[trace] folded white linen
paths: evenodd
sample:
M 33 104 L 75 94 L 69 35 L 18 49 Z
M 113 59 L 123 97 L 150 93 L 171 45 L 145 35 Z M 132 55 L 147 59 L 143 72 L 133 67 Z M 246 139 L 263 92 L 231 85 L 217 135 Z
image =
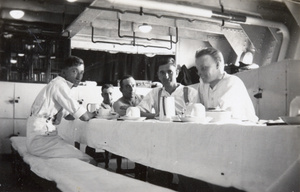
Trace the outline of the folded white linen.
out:
M 26 137 L 12 137 L 11 139 L 13 148 L 18 151 L 23 158 L 26 163 L 30 165 L 31 170 L 37 175 L 42 178 L 52 181 L 56 182 L 58 188 L 63 191 L 69 192 L 73 191 L 92 192 L 96 191 L 107 192 L 139 192 L 143 191 L 152 192 L 171 192 L 172 190 L 153 185 L 142 181 L 133 179 L 119 174 L 113 173 L 101 168 L 92 165 L 80 160 L 73 158 L 43 158 L 31 155 L 32 154 L 27 153 L 26 145 Z
M 27 152 L 26 141 L 26 137 L 22 137 L 18 136 L 20 137 L 12 137 L 10 138 L 12 146 L 20 155 L 21 156 L 23 157 Z
M 100 168 L 94 166 L 84 162 L 77 159 L 61 159 L 56 158 L 50 159 L 33 158 L 32 156 L 30 160 L 26 155 L 27 160 L 35 162 L 31 164 L 31 170 L 39 175 L 39 176 L 56 182 L 59 189 L 63 191 L 82 191 L 91 192 L 95 191 L 112 192 L 134 192 L 147 191 L 164 192 L 173 191 L 168 189 L 163 188 L 144 182 L 130 178 L 125 176 L 110 172 L 104 169 Z

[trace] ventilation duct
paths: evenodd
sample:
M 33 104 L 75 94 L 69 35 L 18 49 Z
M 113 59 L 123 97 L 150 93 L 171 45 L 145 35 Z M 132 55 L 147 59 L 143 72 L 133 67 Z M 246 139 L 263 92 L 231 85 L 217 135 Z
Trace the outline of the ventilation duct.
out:
M 262 19 L 248 16 L 244 16 L 233 14 L 229 14 L 220 12 L 216 12 L 211 10 L 201 8 L 197 8 L 183 5 L 174 4 L 161 2 L 146 0 L 107 0 L 114 5 L 129 6 L 140 8 L 156 10 L 167 12 L 176 13 L 195 16 L 200 17 L 217 19 L 224 20 L 228 22 L 236 23 L 241 24 L 261 26 L 265 27 L 274 28 L 278 29 L 278 33 L 281 33 L 283 36 L 283 38 L 278 57 L 278 61 L 285 59 L 286 54 L 290 38 L 289 32 L 287 28 L 284 24 L 267 20 Z

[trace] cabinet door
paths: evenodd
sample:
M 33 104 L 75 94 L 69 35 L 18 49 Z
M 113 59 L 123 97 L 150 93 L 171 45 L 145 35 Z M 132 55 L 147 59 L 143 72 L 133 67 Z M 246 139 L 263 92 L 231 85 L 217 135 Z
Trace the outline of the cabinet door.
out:
M 258 73 L 258 71 L 257 69 L 253 69 L 255 70 L 244 71 L 236 74 L 236 76 L 240 77 L 241 79 L 244 83 L 247 89 L 249 95 L 252 101 L 253 105 L 255 109 L 256 115 L 260 118 L 261 118 L 259 112 L 259 99 L 255 98 L 255 96 L 258 92 L 259 93 Z
M 288 62 L 287 71 L 287 84 L 288 98 L 287 103 L 289 109 L 290 102 L 291 102 L 293 98 L 300 95 L 300 60 L 291 60 Z
M 18 103 L 15 103 L 15 118 L 27 118 L 30 114 L 30 110 L 33 103 L 36 97 L 42 88 L 46 86 L 46 84 L 41 84 L 23 83 L 16 83 L 15 86 L 15 99 L 18 99 Z
M 14 126 L 13 119 L 0 119 L 0 154 L 6 153 L 10 153 L 11 151 L 11 147 L 10 149 L 11 143 L 9 139 L 13 134 Z
M 262 97 L 259 101 L 259 110 L 260 118 L 265 119 L 276 119 L 281 116 L 285 116 L 287 111 L 286 98 L 286 88 L 287 90 L 286 83 L 286 62 L 283 62 L 271 64 L 265 67 L 261 67 L 259 70 L 259 86 L 262 90 Z
M 26 136 L 26 127 L 27 119 L 15 119 L 14 122 L 14 132 L 13 130 L 14 135 L 25 136 Z
M 15 83 L 7 82 L 0 82 L 0 88 L 1 92 L 0 97 L 0 118 L 13 118 L 13 114 L 14 106 L 13 101 L 14 103 L 14 89 Z

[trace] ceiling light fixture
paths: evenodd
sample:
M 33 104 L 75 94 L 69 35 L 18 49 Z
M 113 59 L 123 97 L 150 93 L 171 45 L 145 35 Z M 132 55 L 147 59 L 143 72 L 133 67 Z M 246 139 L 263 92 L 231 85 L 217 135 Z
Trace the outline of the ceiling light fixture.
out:
M 11 58 L 10 61 L 11 64 L 16 64 L 17 63 L 17 59 L 15 58 Z
M 247 65 L 252 64 L 253 60 L 254 57 L 252 52 L 248 51 L 244 52 L 241 54 L 241 56 L 240 61 L 244 63 L 245 64 L 249 64 Z
M 139 26 L 139 30 L 144 33 L 148 33 L 152 30 L 152 26 L 145 23 Z
M 9 13 L 11 16 L 12 17 L 15 19 L 19 19 L 23 17 L 25 13 L 23 12 L 25 11 L 19 10 L 11 10 Z
M 146 53 L 145 55 L 148 57 L 153 57 L 157 55 L 154 53 Z
M 76 0 L 67 0 L 67 1 L 72 3 L 73 2 L 78 1 Z

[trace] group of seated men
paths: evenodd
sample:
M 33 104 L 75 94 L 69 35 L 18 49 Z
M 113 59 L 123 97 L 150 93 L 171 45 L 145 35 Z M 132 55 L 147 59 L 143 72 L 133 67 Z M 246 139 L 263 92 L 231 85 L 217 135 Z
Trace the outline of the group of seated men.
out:
M 219 108 L 223 110 L 231 111 L 233 118 L 255 122 L 258 120 L 251 100 L 245 86 L 241 80 L 236 76 L 228 74 L 224 71 L 224 59 L 222 53 L 218 50 L 214 48 L 205 48 L 196 52 L 195 57 L 195 62 L 198 73 L 200 77 L 200 82 L 197 89 L 188 86 L 184 86 L 177 82 L 177 77 L 179 73 L 178 67 L 174 58 L 170 57 L 160 61 L 158 68 L 157 74 L 162 86 L 154 88 L 144 97 L 136 94 L 136 84 L 135 79 L 131 76 L 124 76 L 120 82 L 120 90 L 123 96 L 116 101 L 112 102 L 112 91 L 113 87 L 109 85 L 102 86 L 102 90 L 103 102 L 100 107 L 107 108 L 111 108 L 121 116 L 125 115 L 127 107 L 136 106 L 141 110 L 141 115 L 150 119 L 159 116 L 159 98 L 162 96 L 173 96 L 175 101 L 175 109 L 178 114 L 187 107 L 188 103 L 200 103 L 204 105 L 206 109 L 213 108 Z M 36 98 L 31 109 L 31 114 L 27 122 L 27 146 L 29 153 L 37 156 L 46 157 L 58 157 L 63 158 L 72 157 L 80 159 L 91 163 L 95 163 L 93 158 L 77 149 L 73 146 L 66 143 L 57 133 L 55 125 L 59 124 L 62 118 L 69 119 L 79 119 L 83 121 L 87 121 L 96 116 L 97 112 L 89 112 L 74 99 L 70 95 L 72 87 L 77 87 L 82 79 L 84 72 L 84 64 L 83 60 L 75 56 L 71 56 L 66 59 L 60 75 L 48 83 L 41 91 Z M 168 183 L 172 180 L 172 176 L 168 173 L 150 168 L 148 171 L 149 182 L 158 183 Z

